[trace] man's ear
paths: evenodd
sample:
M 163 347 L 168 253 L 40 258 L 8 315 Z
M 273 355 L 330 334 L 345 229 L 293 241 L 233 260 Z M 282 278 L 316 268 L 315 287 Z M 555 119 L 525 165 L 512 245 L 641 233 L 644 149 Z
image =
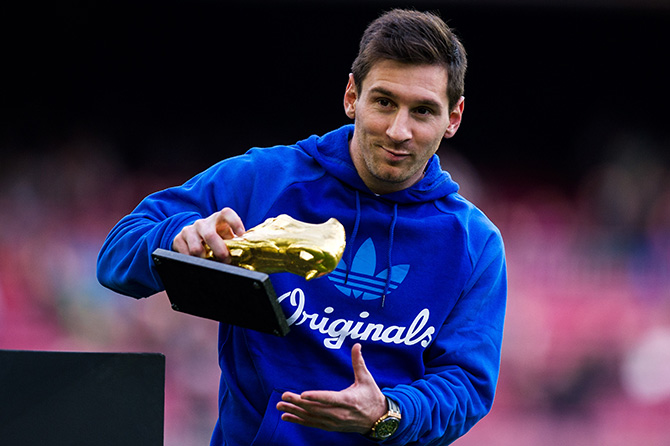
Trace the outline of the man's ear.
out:
M 353 76 L 353 74 L 349 74 L 349 78 L 344 97 L 344 107 L 346 115 L 351 119 L 355 119 L 355 112 L 357 97 L 357 91 Z
M 444 136 L 444 138 L 450 138 L 454 136 L 459 127 L 461 122 L 464 109 L 464 103 L 465 97 L 461 96 L 456 106 L 450 111 L 449 120 L 450 121 Z

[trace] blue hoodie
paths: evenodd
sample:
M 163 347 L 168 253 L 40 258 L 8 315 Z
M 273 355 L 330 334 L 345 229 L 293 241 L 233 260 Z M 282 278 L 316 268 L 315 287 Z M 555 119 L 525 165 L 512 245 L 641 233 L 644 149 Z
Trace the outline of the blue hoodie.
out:
M 172 241 L 182 228 L 227 206 L 235 210 L 248 228 L 283 213 L 308 223 L 321 223 L 335 216 L 345 227 L 348 242 L 341 262 L 332 274 L 308 282 L 295 274 L 279 273 L 270 277 L 292 330 L 283 338 L 224 324 L 219 328 L 219 359 L 221 374 L 219 397 L 220 412 L 211 445 L 363 445 L 376 443 L 360 434 L 327 432 L 282 421 L 275 407 L 284 391 L 342 390 L 354 382 L 350 351 L 354 343 L 361 343 L 366 365 L 384 393 L 399 404 L 402 414 L 400 428 L 383 444 L 394 445 L 448 444 L 464 434 L 491 409 L 498 375 L 506 297 L 506 270 L 501 234 L 483 214 L 457 193 L 458 187 L 433 155 L 422 180 L 406 190 L 379 196 L 371 192 L 359 177 L 349 155 L 348 142 L 354 131 L 350 124 L 320 137 L 313 136 L 294 145 L 250 150 L 246 154 L 220 162 L 182 185 L 152 194 L 115 226 L 106 240 L 98 258 L 98 278 L 102 284 L 118 292 L 139 298 L 154 294 L 164 289 L 149 256 L 156 248 L 171 249 Z

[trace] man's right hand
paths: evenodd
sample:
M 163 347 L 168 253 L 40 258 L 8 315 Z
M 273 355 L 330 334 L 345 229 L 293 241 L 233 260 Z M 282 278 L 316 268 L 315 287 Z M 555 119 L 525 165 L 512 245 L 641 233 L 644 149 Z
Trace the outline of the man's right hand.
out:
M 172 250 L 185 254 L 200 257 L 207 257 L 210 253 L 218 260 L 226 263 L 230 263 L 230 254 L 223 240 L 233 238 L 246 232 L 242 220 L 233 209 L 226 207 L 206 218 L 197 220 L 192 224 L 183 228 L 175 238 L 172 245 Z

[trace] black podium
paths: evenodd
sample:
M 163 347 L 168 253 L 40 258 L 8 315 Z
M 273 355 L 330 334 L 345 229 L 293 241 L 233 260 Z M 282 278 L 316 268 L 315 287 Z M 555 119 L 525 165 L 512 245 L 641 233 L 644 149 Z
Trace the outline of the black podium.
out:
M 155 353 L 101 353 L 47 352 L 0 350 L 0 446 L 91 446 L 163 446 L 165 369 L 165 356 Z

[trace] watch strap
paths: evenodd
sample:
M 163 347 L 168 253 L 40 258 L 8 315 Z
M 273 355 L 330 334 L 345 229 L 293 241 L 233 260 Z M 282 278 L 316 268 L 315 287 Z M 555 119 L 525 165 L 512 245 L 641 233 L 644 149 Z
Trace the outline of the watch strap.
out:
M 399 405 L 393 400 L 386 395 L 387 407 L 387 412 L 380 417 L 374 424 L 369 435 L 370 438 L 377 440 L 382 440 L 391 436 L 396 430 L 402 417 L 400 411 Z
M 398 418 L 400 418 L 400 408 L 398 404 L 393 400 L 387 396 L 386 397 L 386 398 L 388 406 L 388 411 L 391 412 L 395 413 Z

